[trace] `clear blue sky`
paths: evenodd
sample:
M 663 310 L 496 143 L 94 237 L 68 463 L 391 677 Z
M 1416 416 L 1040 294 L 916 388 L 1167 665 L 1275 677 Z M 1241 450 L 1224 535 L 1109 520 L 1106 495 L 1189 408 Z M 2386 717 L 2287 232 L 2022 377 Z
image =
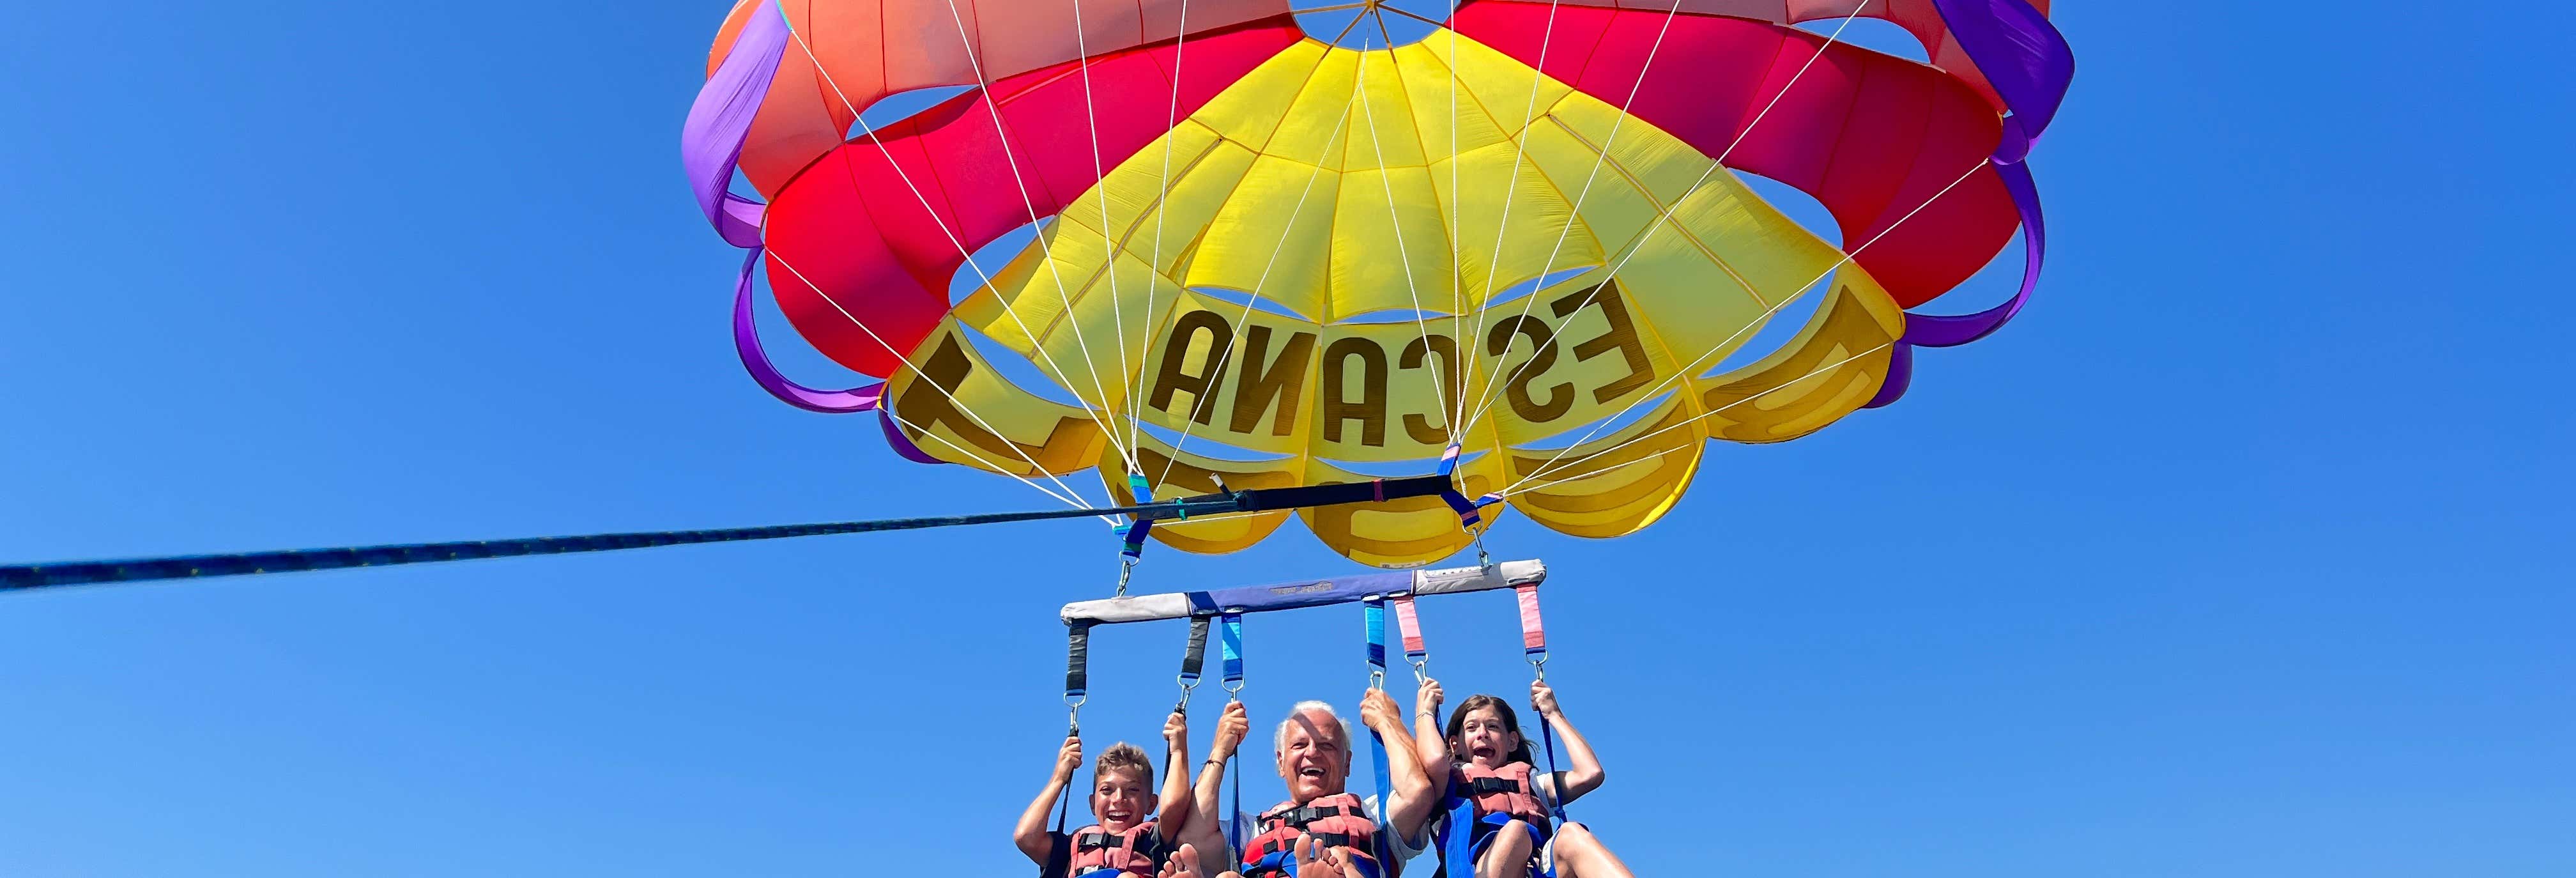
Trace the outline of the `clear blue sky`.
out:
M 2007 333 L 1963 350 L 1927 352 L 1910 398 L 1786 447 L 1715 447 L 1688 501 L 1645 535 L 1590 543 L 1507 523 L 1497 549 L 1552 562 L 1553 679 L 1610 768 L 1611 784 L 1576 808 L 1644 874 L 1791 876 L 2576 875 L 2576 610 L 2565 278 L 2568 78 L 2534 41 L 2569 25 L 2561 5 L 2064 2 L 2059 18 L 2081 57 L 2074 97 L 2035 159 L 2055 239 L 2044 294 Z M 1006 480 L 893 460 L 867 420 L 809 415 L 770 401 L 740 373 L 724 327 L 735 255 L 703 227 L 681 178 L 674 141 L 723 3 L 29 4 L 0 38 L 1 112 L 0 559 L 23 560 L 807 521 L 1029 508 L 1041 499 Z M 1110 538 L 1079 522 L 15 595 L 0 601 L 0 875 L 835 875 L 898 866 L 983 876 L 1027 869 L 1005 838 L 1061 734 L 1059 603 L 1109 590 Z M 1356 609 L 1255 618 L 1252 705 L 1267 720 L 1294 697 L 1357 697 Z M 1169 700 L 1181 631 L 1173 624 L 1103 634 L 1089 727 L 1096 741 L 1149 738 Z M 1427 601 L 1437 669 L 1456 693 L 1525 687 L 1505 598 Z M 1238 557 L 1153 554 L 1138 587 L 1157 591 L 1350 569 L 1295 530 Z M 803 353 L 786 366 L 820 384 L 834 373 Z

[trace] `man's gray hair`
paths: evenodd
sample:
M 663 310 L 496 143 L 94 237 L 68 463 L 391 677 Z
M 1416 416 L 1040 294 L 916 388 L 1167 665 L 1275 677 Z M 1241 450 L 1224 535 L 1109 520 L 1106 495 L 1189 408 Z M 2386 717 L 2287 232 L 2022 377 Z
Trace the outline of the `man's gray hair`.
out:
M 1280 724 L 1274 739 L 1274 753 L 1284 753 L 1286 738 L 1291 728 L 1297 724 L 1299 717 L 1311 712 L 1317 712 L 1331 717 L 1340 734 L 1339 746 L 1346 752 L 1351 748 L 1354 737 L 1354 730 L 1350 721 L 1340 716 L 1333 706 L 1326 702 L 1317 700 L 1307 700 L 1295 704 Z

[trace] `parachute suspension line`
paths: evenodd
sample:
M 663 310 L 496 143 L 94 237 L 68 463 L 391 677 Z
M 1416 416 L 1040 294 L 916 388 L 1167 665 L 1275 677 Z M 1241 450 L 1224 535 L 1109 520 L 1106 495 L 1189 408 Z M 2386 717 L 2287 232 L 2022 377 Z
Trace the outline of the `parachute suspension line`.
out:
M 1171 164 L 1175 140 L 1171 133 L 1177 126 L 1177 105 L 1186 47 L 1188 0 L 1180 1 L 1167 110 L 1167 120 L 1161 138 L 1164 144 L 1157 195 L 1154 205 L 1155 226 L 1150 267 L 1156 275 L 1161 271 L 1167 201 L 1172 187 Z M 1144 370 L 1138 369 L 1129 376 L 1128 397 L 1131 403 L 1128 409 L 1131 448 L 1142 448 L 1142 397 L 1146 393 Z M 1155 285 L 1148 279 L 1143 320 L 1152 325 L 1156 292 Z M 1122 351 L 1126 340 L 1121 336 Z
M 1611 453 L 1672 430 L 1689 426 L 1775 391 L 1892 347 L 1894 342 L 1886 342 L 1821 366 L 1800 376 L 1780 383 L 1760 394 L 1754 394 L 1684 420 L 1621 442 L 1609 448 L 1584 456 L 1588 459 Z M 1551 470 L 1565 452 L 1561 449 L 1556 456 L 1496 494 L 1507 497 L 1546 487 L 1600 475 L 1626 463 L 1620 463 L 1570 476 L 1532 483 Z M 1682 449 L 1674 448 L 1652 453 L 1651 457 L 1659 457 Z M 1575 461 L 1568 464 L 1571 468 L 1583 461 Z
M 885 349 L 906 369 L 912 370 L 921 382 L 940 392 L 952 405 L 983 429 L 997 437 L 1003 435 L 973 409 L 936 381 L 921 373 L 902 351 L 896 350 L 864 322 L 859 320 L 798 270 L 772 246 L 765 253 L 853 323 Z M 1045 477 L 1074 498 L 1081 498 L 1081 493 L 1050 472 L 1015 442 L 1003 437 L 1001 442 L 1010 448 L 1036 473 Z M 1024 476 L 1009 472 L 978 455 L 972 457 L 997 472 L 1001 472 L 1045 493 L 1076 506 L 1086 505 L 1087 501 L 1080 502 L 1057 495 Z M 880 405 L 880 410 L 899 421 L 890 403 Z M 906 422 L 905 426 L 931 436 L 937 435 Z M 953 448 L 958 446 L 943 437 L 936 438 Z
M 1334 127 L 1334 132 L 1320 148 L 1309 177 L 1290 213 L 1279 240 L 1247 295 L 1240 313 L 1229 325 L 1230 337 L 1239 339 L 1262 289 L 1284 251 L 1327 159 L 1337 144 L 1346 145 L 1351 102 L 1347 102 Z M 1213 401 L 1194 394 L 1189 406 L 1182 415 L 1183 429 L 1162 471 L 1155 479 L 1157 483 L 1167 480 L 1197 422 L 1196 414 L 1202 406 L 1213 406 Z M 1234 347 L 1230 344 L 1212 351 L 1208 375 L 1221 375 Z M 1319 53 L 1308 75 L 1309 82 L 1330 53 Z M 1338 43 L 1361 18 L 1355 15 L 1352 21 L 1332 41 Z
M 1658 32 L 1606 139 L 1596 151 L 1596 159 L 1543 266 L 1539 277 L 1544 278 L 1552 270 L 1573 225 L 1629 113 L 1681 3 L 1675 0 Z M 1828 50 L 1839 41 L 1840 34 L 1873 0 L 1861 0 L 1840 22 L 1827 39 L 1712 161 L 1711 171 L 1721 168 L 1734 149 L 1739 146 Z M 1588 306 L 1606 286 L 1609 279 L 1642 249 L 1645 241 L 1710 175 L 1705 173 L 1666 207 L 1660 208 L 1658 219 L 1605 278 L 1605 283 L 1587 292 L 1577 308 Z M 1480 391 L 1478 408 L 1470 417 L 1470 427 L 1501 400 L 1500 390 L 1519 378 L 1531 361 L 1524 361 L 1510 376 Z M 1538 297 L 1534 294 L 1526 301 L 1521 315 L 1525 318 Z
M 993 280 L 990 275 L 974 257 L 973 253 L 958 236 L 957 232 L 949 228 L 946 220 L 940 218 L 940 214 L 898 161 L 894 159 L 889 148 L 885 145 L 873 126 L 861 126 L 867 137 L 877 148 L 889 167 L 895 171 L 897 177 L 915 197 L 924 210 L 925 214 L 930 217 L 946 239 L 957 249 L 965 266 L 973 270 L 987 288 L 994 288 Z M 830 74 L 828 68 L 814 53 L 802 34 L 793 27 L 793 21 L 789 20 L 789 32 L 801 50 L 805 52 L 816 70 L 855 120 L 862 114 L 861 108 L 856 107 Z M 1053 358 L 1043 345 L 1037 345 L 1036 349 L 1048 368 L 1054 371 L 1057 380 L 1070 388 L 1072 384 L 1070 377 Z M 1023 333 L 1029 335 L 1034 343 L 1036 335 L 1017 313 L 1015 305 L 1011 300 L 998 296 L 998 289 L 996 299 L 1001 299 L 1004 310 L 1021 329 Z M 1091 410 L 1088 405 L 1083 405 L 1084 412 L 1106 433 L 1110 433 L 1111 429 L 1098 413 Z M 879 344 L 886 347 L 898 360 L 908 361 L 904 352 L 895 349 L 881 338 L 876 338 Z M 833 301 L 835 309 L 840 311 L 846 317 L 857 323 L 874 338 L 875 333 Z M 988 89 L 980 89 L 982 99 L 990 106 L 993 99 Z M 1042 245 L 1045 239 L 1044 229 L 1037 229 L 1035 235 Z M 818 295 L 824 295 L 818 286 L 814 285 L 810 280 L 805 280 L 807 286 L 815 290 Z M 984 428 L 997 436 L 1001 435 L 998 431 L 994 431 L 988 424 Z M 1004 153 L 1008 156 L 1007 145 L 1008 141 L 1006 135 L 1002 140 L 1006 148 Z M 960 404 L 960 408 L 972 416 L 972 411 Z M 1115 448 L 1116 441 L 1113 433 L 1110 441 Z M 775 256 L 775 249 L 769 249 L 770 255 Z M 978 416 L 976 420 L 981 423 L 982 419 Z M 766 243 L 764 226 L 764 245 Z M 782 266 L 786 262 L 781 258 Z M 826 301 L 831 301 L 827 294 Z M 1016 167 L 1013 172 L 1016 178 Z M 804 280 L 800 274 L 800 280 Z M 1035 463 L 1031 461 L 1033 468 Z
M 1108 256 L 1108 266 L 1104 272 L 1108 282 L 1113 314 L 1114 346 L 1118 354 L 1120 372 L 1130 376 L 1138 374 L 1129 362 L 1123 314 L 1123 297 L 1120 292 L 1116 262 L 1119 240 L 1114 238 L 1109 216 L 1107 190 L 1104 184 L 1099 190 L 1100 231 L 1104 241 L 1104 251 Z M 1077 63 L 1083 90 L 1083 97 L 1093 170 L 1093 179 L 1106 183 L 1106 173 L 1102 165 L 1093 82 L 1089 74 L 1087 43 L 1081 9 L 1081 0 L 1068 0 L 1073 12 L 1073 22 L 1077 43 Z M 1133 452 L 1135 437 L 1131 426 L 1130 441 L 1122 452 L 1128 474 L 1133 475 L 1141 471 L 1138 456 Z M 1131 391 L 1126 399 L 1121 399 L 1118 408 L 1126 413 L 1128 422 L 1132 425 L 1134 400 Z M 997 105 L 993 110 L 999 135 Z M 1122 573 L 1121 592 L 1128 574 Z M 1102 393 L 1104 408 L 1108 402 L 1104 389 Z M 1096 386 L 1099 378 L 1095 368 L 1093 376 Z M 1131 385 L 1131 381 L 1121 381 L 1122 388 Z M 1066 303 L 1068 315 L 1072 311 L 1069 299 Z M 1132 572 L 1132 559 L 1124 566 Z M 1078 321 L 1068 317 L 1068 321 L 1078 326 Z M 1147 288 L 1151 291 L 1152 283 L 1148 279 Z M 1087 348 L 1084 359 L 1089 360 Z M 1004 147 L 1007 156 L 1008 147 L 1006 142 Z
M 1426 358 L 1434 353 L 1428 340 L 1428 330 L 1409 254 L 1409 249 L 1392 187 L 1392 174 L 1387 172 L 1383 152 L 1383 136 L 1374 120 L 1373 106 L 1366 87 L 1365 66 L 1369 56 L 1364 43 L 1359 57 L 1355 91 L 1368 123 L 1379 174 L 1385 190 L 1400 261 L 1419 336 L 1424 346 Z M 1453 361 L 1460 356 L 1453 350 L 1439 368 L 1426 369 L 1435 398 L 1446 408 L 1446 393 L 1439 375 L 1442 370 L 1457 368 Z M 1444 417 L 1443 429 L 1452 448 L 1460 445 L 1460 436 L 1455 420 Z M 1377 18 L 1382 34 L 1385 29 L 1382 15 Z M 1402 72 L 1398 69 L 1396 74 L 1400 81 Z M 1390 49 L 1390 64 L 1394 58 Z
M 1088 500 L 1077 497 L 1065 497 L 1027 478 L 1014 473 L 1004 472 L 1001 465 L 921 426 L 912 423 L 883 405 L 878 409 L 898 426 L 916 432 L 933 439 L 984 466 L 989 470 L 1002 473 L 1029 487 L 1076 508 L 1088 508 Z M 1117 524 L 1116 520 L 1105 516 L 1099 516 L 1104 523 Z
M 1530 65 L 1532 73 L 1531 84 L 1520 121 L 1521 135 L 1514 138 L 1515 157 L 1509 174 L 1482 290 L 1477 302 L 1490 302 L 1493 297 L 1500 260 L 1516 195 L 1519 173 L 1526 161 L 1527 131 L 1535 115 L 1536 101 L 1545 80 L 1544 70 L 1560 8 L 1560 0 L 1550 0 L 1538 55 Z M 1462 347 L 1469 339 L 1481 337 L 1485 331 L 1488 308 L 1479 306 L 1473 331 L 1460 338 Z M 1457 61 L 1454 52 L 1448 63 L 1454 77 Z M 1472 428 L 1472 420 L 1466 427 Z
M 996 132 L 997 141 L 1023 203 L 1043 258 L 1046 262 L 1060 301 L 1068 315 L 1074 310 L 1063 280 L 1061 267 L 1054 259 L 1047 229 L 1037 228 L 1040 219 L 1011 145 L 1010 135 L 998 112 L 998 99 L 992 92 L 979 60 L 973 38 L 969 35 L 954 0 L 947 0 L 946 4 L 961 40 L 961 46 L 976 78 L 978 88 Z M 1087 372 L 1095 391 L 1105 406 L 1108 400 L 1085 335 L 1078 320 L 1068 320 Z M 1134 452 L 1119 440 L 1116 430 L 1103 419 L 1100 413 L 1092 412 L 1092 418 L 1101 428 L 1110 443 L 1132 471 L 1138 468 Z M 1034 347 L 1045 355 L 1045 346 L 1040 338 L 1021 322 L 1022 331 L 1029 336 Z M 1071 383 L 1058 368 L 1059 376 L 1070 388 Z M 1088 411 L 1092 408 L 1087 402 L 1083 407 Z M 1046 355 L 1052 366 L 1052 355 Z M 979 277 L 984 274 L 978 265 Z M 1015 322 L 1020 320 L 1012 311 Z
M 1739 338 L 1761 325 L 1780 310 L 1801 298 L 1844 265 L 1853 261 L 1858 255 L 1913 218 L 1977 172 L 1990 165 L 1993 160 L 1989 157 L 1981 159 L 1947 185 L 1859 246 L 1850 250 L 1817 276 L 1765 311 L 1761 317 L 1752 321 L 1695 358 L 1689 363 L 1645 392 L 1638 395 L 1610 417 L 1599 421 L 1581 438 L 1561 449 L 1537 470 L 1532 471 L 1533 477 L 1614 423 L 1645 401 L 1657 397 L 1664 389 L 1694 373 L 1700 368 L 1700 364 L 1722 351 L 1726 350 Z M 1680 426 L 1676 424 L 1635 438 L 1614 447 L 1624 447 L 1646 437 Z M 1624 267 L 1628 258 L 1632 258 L 1636 251 L 1632 251 L 1613 268 L 1614 275 L 1618 267 Z M 1713 411 L 1695 417 L 1683 423 L 1694 423 L 1714 413 Z M 1867 353 L 1847 358 L 1843 362 L 1848 362 Z M 1747 400 L 1739 400 L 1724 408 L 1728 408 Z M 1649 235 L 1660 225 L 1648 229 Z M 1512 493 L 1508 485 L 1503 494 Z M 1793 382 L 1788 382 L 1779 386 L 1784 387 Z M 1880 348 L 1889 347 L 1883 343 Z M 1641 235 L 1640 246 L 1644 242 Z M 1712 169 L 1719 167 L 1712 164 Z M 1521 482 L 1531 477 L 1524 477 Z
M 1631 116 L 1632 104 L 1642 90 L 1642 84 L 1669 32 L 1669 27 L 1676 16 L 1681 0 L 1674 0 L 1661 23 L 1628 93 L 1620 105 L 1605 140 L 1596 152 L 1596 159 L 1568 212 L 1567 217 L 1538 275 L 1540 283 L 1553 272 L 1555 264 L 1588 196 L 1598 179 L 1599 172 L 1606 163 L 1606 159 L 1625 123 Z M 1508 376 L 1478 390 L 1475 411 L 1468 416 L 1470 428 L 1499 398 L 1499 389 L 1518 379 L 1530 361 L 1525 361 Z M 1524 306 L 1517 319 L 1526 320 L 1538 297 L 1535 288 L 1524 300 Z M 1587 306 L 1598 293 L 1597 286 L 1577 307 Z M 1797 81 L 1794 75 L 1788 86 L 1784 86 L 1782 94 Z M 1530 136 L 1526 124 L 1521 133 L 1524 138 Z M 1716 161 L 1723 162 L 1722 154 Z M 1804 67 L 1798 73 L 1803 76 Z
M 1473 351 L 1473 343 L 1464 335 L 1466 310 L 1461 241 L 1457 233 L 1463 223 L 1463 201 L 1460 175 L 1463 164 L 1458 146 L 1459 117 L 1458 112 L 1457 29 L 1443 26 L 1448 38 L 1448 55 L 1443 62 L 1449 85 L 1449 155 L 1452 172 L 1451 200 L 1452 206 L 1449 240 L 1451 251 L 1448 261 L 1452 269 L 1452 336 L 1464 359 L 1464 351 Z M 1463 436 L 1467 431 L 1463 421 L 1465 402 L 1464 388 L 1460 388 L 1455 400 L 1447 400 L 1446 423 L 1459 426 L 1457 433 Z M 1463 383 L 1468 369 L 1462 368 L 1455 381 Z

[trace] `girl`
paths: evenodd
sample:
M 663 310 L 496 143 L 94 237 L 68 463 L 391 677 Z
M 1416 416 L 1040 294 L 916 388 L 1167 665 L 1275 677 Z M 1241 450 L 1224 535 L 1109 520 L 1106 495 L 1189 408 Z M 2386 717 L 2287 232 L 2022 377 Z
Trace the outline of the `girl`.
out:
M 1541 680 L 1531 683 L 1531 704 L 1566 747 L 1571 767 L 1551 775 L 1534 771 L 1530 749 L 1511 706 L 1498 697 L 1481 694 L 1466 699 L 1450 717 L 1445 730 L 1437 724 L 1443 693 L 1437 681 L 1425 678 L 1416 697 L 1417 748 L 1424 766 L 1451 766 L 1445 774 L 1433 769 L 1435 788 L 1445 784 L 1444 810 L 1462 817 L 1472 813 L 1471 825 L 1460 827 L 1451 819 L 1442 824 L 1441 833 L 1468 832 L 1475 878 L 1528 878 L 1551 843 L 1557 878 L 1633 878 L 1628 869 L 1582 825 L 1567 822 L 1550 837 L 1548 816 L 1560 807 L 1600 787 L 1606 776 L 1590 748 L 1562 713 L 1552 689 Z

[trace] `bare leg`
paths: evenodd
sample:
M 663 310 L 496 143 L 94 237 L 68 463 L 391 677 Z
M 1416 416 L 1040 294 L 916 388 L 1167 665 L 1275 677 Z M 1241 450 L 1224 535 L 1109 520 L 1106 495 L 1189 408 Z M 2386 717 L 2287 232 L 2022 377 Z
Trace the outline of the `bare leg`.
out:
M 1531 832 L 1526 822 L 1516 819 L 1500 825 L 1492 836 L 1493 840 L 1477 863 L 1476 878 L 1527 878 L 1532 851 Z
M 1560 827 L 1555 839 L 1555 855 L 1558 878 L 1633 878 L 1632 873 L 1599 839 L 1580 824 L 1566 823 Z

